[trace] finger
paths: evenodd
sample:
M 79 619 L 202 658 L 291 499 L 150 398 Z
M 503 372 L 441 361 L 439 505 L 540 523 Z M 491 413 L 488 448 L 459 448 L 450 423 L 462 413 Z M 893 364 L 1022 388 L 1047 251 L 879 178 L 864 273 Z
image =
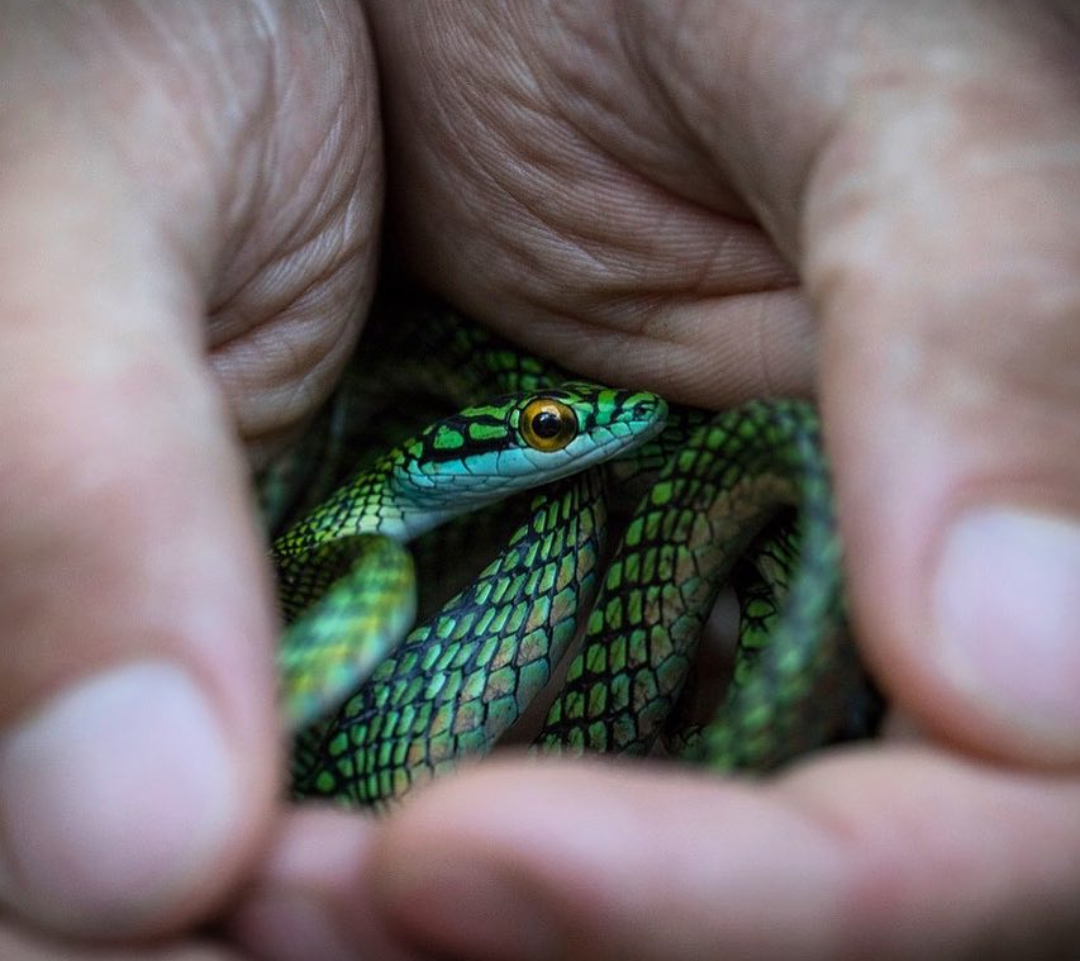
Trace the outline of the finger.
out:
M 227 932 L 251 957 L 264 961 L 335 961 L 367 956 L 385 961 L 408 961 L 419 956 L 391 937 L 367 895 L 367 877 L 376 825 L 372 820 L 336 809 L 310 807 L 290 814 L 271 843 L 269 853 L 259 867 L 249 891 L 227 921 Z
M 69 932 L 118 935 L 157 932 L 198 914 L 232 882 L 268 822 L 276 762 L 270 647 L 273 626 L 262 552 L 247 498 L 245 472 L 231 424 L 201 357 L 202 300 L 186 254 L 132 200 L 129 182 L 107 156 L 75 141 L 42 145 L 30 163 L 13 160 L 0 168 L 0 449 L 0 557 L 0 656 L 5 666 L 0 679 L 0 901 L 31 918 Z
M 704 777 L 615 767 L 495 765 L 438 783 L 384 822 L 367 869 L 370 895 L 406 943 L 428 955 L 493 959 L 665 959 L 685 957 L 828 959 L 863 958 L 1070 957 L 1080 943 L 1072 896 L 1080 877 L 1080 785 L 979 768 L 927 752 L 895 749 L 820 762 L 772 784 L 722 784 Z
M 1080 114 L 1074 96 L 1080 36 L 1029 4 L 998 4 L 999 21 L 950 17 L 932 40 L 921 29 L 892 44 L 875 69 L 892 80 L 864 92 L 862 108 L 837 129 L 809 189 L 806 216 L 808 283 L 825 322 L 821 383 L 860 635 L 883 683 L 900 703 L 935 733 L 999 757 L 1044 764 L 1080 764 L 1080 434 L 1080 237 Z
M 311 4 L 186 4 L 150 9 L 136 3 L 58 5 L 6 4 L 0 63 L 5 138 L 0 167 L 0 450 L 0 553 L 0 657 L 0 900 L 37 922 L 82 935 L 160 935 L 206 912 L 241 873 L 270 822 L 279 768 L 270 649 L 274 628 L 261 540 L 254 524 L 236 432 L 265 450 L 312 412 L 344 361 L 371 278 L 380 181 L 379 148 L 362 11 L 347 0 Z
M 241 956 L 226 948 L 199 941 L 176 945 L 132 948 L 119 947 L 107 948 L 59 941 L 52 937 L 18 928 L 2 926 L 0 930 L 0 956 L 7 961 L 242 961 Z

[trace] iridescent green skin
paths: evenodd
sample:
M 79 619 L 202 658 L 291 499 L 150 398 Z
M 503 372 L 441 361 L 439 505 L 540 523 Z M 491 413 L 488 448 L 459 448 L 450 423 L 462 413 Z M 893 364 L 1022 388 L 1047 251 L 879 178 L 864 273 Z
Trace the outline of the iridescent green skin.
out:
M 338 703 L 388 657 L 410 627 L 416 606 L 413 571 L 408 555 L 398 546 L 467 511 L 480 509 L 515 493 L 577 473 L 650 439 L 663 428 L 667 404 L 647 392 L 614 390 L 592 384 L 568 382 L 556 387 L 510 396 L 467 408 L 435 423 L 399 445 L 345 482 L 314 511 L 301 518 L 276 539 L 273 546 L 285 616 L 291 622 L 279 655 L 287 715 L 295 728 L 305 727 Z M 539 402 L 556 402 L 563 413 L 564 437 L 553 447 L 528 432 L 532 406 Z
M 331 796 L 368 805 L 401 795 L 414 784 L 448 769 L 461 757 L 485 754 L 546 684 L 575 634 L 578 614 L 593 594 L 605 514 L 599 476 L 592 471 L 547 489 L 535 497 L 525 518 L 501 553 L 467 588 L 448 602 L 434 619 L 411 632 L 402 646 L 377 669 L 371 678 L 331 721 L 298 740 L 293 782 L 299 794 Z
M 690 433 L 641 500 L 622 539 L 588 623 L 582 649 L 569 668 L 565 687 L 551 708 L 538 743 L 548 751 L 647 753 L 661 735 L 683 688 L 705 622 L 727 577 L 768 524 L 788 507 L 799 511 L 801 558 L 796 566 L 790 543 L 772 536 L 756 547 L 772 582 L 753 581 L 743 590 L 742 604 L 754 606 L 744 617 L 733 681 L 716 717 L 695 741 L 697 757 L 720 769 L 769 769 L 824 741 L 846 716 L 835 708 L 863 682 L 849 649 L 844 628 L 840 557 L 826 466 L 821 452 L 817 419 L 810 405 L 796 401 L 754 402 L 715 416 Z
M 722 770 L 769 768 L 842 735 L 866 684 L 845 630 L 839 546 L 816 416 L 809 405 L 794 401 L 755 402 L 722 415 L 679 409 L 667 430 L 626 457 L 569 477 L 538 491 L 500 554 L 426 623 L 413 629 L 398 649 L 383 656 L 368 680 L 329 718 L 308 728 L 297 740 L 293 778 L 298 795 L 332 796 L 351 803 L 382 804 L 467 757 L 485 753 L 547 682 L 582 623 L 587 634 L 537 743 L 546 751 L 646 752 L 663 735 L 670 747 Z M 451 317 L 429 318 L 423 333 L 439 345 L 417 351 L 424 364 L 390 369 L 381 382 L 414 391 L 418 383 L 438 382 L 419 391 L 421 409 L 440 391 L 459 399 L 484 388 L 546 390 L 562 373 Z M 679 701 L 700 633 L 720 585 L 735 567 L 744 615 L 732 686 L 716 717 L 701 730 L 677 726 Z M 375 466 L 371 491 L 335 495 L 278 543 L 282 557 L 301 556 L 330 529 L 349 528 L 383 499 L 404 450 L 421 464 L 420 500 L 439 485 L 426 483 L 426 473 L 463 445 L 433 427 Z M 641 496 L 605 574 L 599 567 L 605 508 L 612 489 Z M 380 400 L 353 403 L 370 411 Z M 601 597 L 589 610 L 600 579 Z
M 503 397 L 490 403 L 472 406 L 439 421 L 393 449 L 340 487 L 315 510 L 301 519 L 275 540 L 273 549 L 280 568 L 303 567 L 313 550 L 344 535 L 383 534 L 405 543 L 459 514 L 478 510 L 513 494 L 577 473 L 648 441 L 665 426 L 667 404 L 653 393 L 612 389 L 588 383 L 568 381 L 558 386 Z M 551 450 L 539 449 L 524 440 L 524 418 L 529 405 L 539 398 L 556 400 L 572 412 L 577 425 L 567 445 Z

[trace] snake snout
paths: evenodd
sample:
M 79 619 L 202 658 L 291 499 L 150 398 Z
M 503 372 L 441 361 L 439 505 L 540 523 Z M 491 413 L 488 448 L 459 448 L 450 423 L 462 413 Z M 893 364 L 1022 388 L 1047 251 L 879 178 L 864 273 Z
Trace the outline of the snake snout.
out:
M 643 400 L 636 403 L 632 409 L 632 414 L 635 419 L 647 420 L 659 413 L 666 413 L 666 404 L 658 397 L 652 401 Z
M 631 420 L 640 424 L 653 424 L 655 430 L 659 430 L 667 421 L 668 405 L 660 396 L 651 394 L 642 397 L 630 406 L 629 411 Z

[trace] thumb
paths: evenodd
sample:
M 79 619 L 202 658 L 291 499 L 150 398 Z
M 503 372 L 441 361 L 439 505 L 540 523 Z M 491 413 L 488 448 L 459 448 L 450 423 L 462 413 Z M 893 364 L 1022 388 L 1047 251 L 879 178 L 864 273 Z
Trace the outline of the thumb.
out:
M 808 285 L 824 320 L 822 393 L 846 540 L 856 620 L 873 667 L 893 696 L 931 730 L 971 749 L 1030 764 L 1080 763 L 1080 304 L 1080 118 L 1074 93 L 1080 37 L 1062 32 L 1062 24 L 1024 18 L 1001 37 L 968 33 L 969 44 L 935 40 L 905 53 L 890 82 L 868 93 L 854 119 L 836 133 L 809 188 L 805 218 Z
M 158 933 L 202 912 L 235 878 L 270 817 L 276 758 L 270 644 L 273 629 L 262 553 L 245 489 L 245 473 L 233 429 L 201 355 L 202 302 L 184 256 L 138 207 L 114 166 L 66 145 L 36 150 L 34 163 L 9 163 L 0 177 L 0 450 L 0 626 L 0 901 L 31 919 L 71 933 L 111 936 Z

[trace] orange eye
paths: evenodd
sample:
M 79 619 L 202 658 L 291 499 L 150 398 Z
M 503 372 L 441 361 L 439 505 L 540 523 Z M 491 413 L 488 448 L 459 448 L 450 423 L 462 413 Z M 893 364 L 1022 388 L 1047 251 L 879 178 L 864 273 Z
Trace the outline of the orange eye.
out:
M 564 449 L 578 434 L 578 424 L 574 412 L 566 405 L 552 398 L 542 397 L 529 401 L 522 410 L 520 421 L 520 432 L 526 443 L 534 449 L 544 452 L 552 452 Z

